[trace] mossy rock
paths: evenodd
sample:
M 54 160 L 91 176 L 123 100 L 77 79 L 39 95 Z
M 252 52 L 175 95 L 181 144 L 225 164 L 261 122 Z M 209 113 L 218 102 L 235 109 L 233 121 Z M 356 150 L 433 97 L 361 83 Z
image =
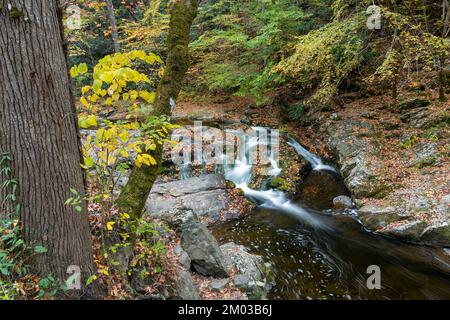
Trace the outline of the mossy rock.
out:
M 269 185 L 272 188 L 277 189 L 281 191 L 285 191 L 287 192 L 291 191 L 292 187 L 290 182 L 283 178 L 279 177 L 272 179 Z
M 406 111 L 419 108 L 424 108 L 430 105 L 432 103 L 428 100 L 419 98 L 415 98 L 415 99 L 405 101 L 399 104 L 399 107 L 402 112 L 405 111 Z

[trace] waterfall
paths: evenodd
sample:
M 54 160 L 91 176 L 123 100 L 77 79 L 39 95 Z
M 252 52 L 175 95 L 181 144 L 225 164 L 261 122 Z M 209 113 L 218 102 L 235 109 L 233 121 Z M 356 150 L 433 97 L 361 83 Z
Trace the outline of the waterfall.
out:
M 180 179 L 183 180 L 188 179 L 192 177 L 192 167 L 190 163 L 188 163 L 180 165 L 179 169 L 180 173 Z
M 252 173 L 252 166 L 249 162 L 244 151 L 244 155 L 239 156 L 235 159 L 234 166 L 225 167 L 225 178 L 235 184 L 237 188 L 241 189 L 245 195 L 259 204 L 260 206 L 271 209 L 275 209 L 286 213 L 302 221 L 319 228 L 323 228 L 326 227 L 318 218 L 290 200 L 286 193 L 281 191 L 272 189 L 268 190 L 255 190 L 249 187 L 248 184 L 250 182 Z M 272 167 L 269 172 L 273 178 L 277 176 L 281 173 L 281 170 L 273 157 L 272 151 L 269 159 Z M 242 140 L 247 146 L 249 150 L 250 150 L 258 145 L 257 140 L 252 137 L 248 137 Z M 260 130 L 265 128 L 252 128 Z
M 334 167 L 324 164 L 321 158 L 312 153 L 307 150 L 296 141 L 290 137 L 288 139 L 288 144 L 293 147 L 298 154 L 302 156 L 305 160 L 311 164 L 313 170 L 318 171 L 331 171 L 337 173 L 337 171 Z
M 329 228 L 321 221 L 320 217 L 314 215 L 291 201 L 286 193 L 281 191 L 272 189 L 266 190 L 254 190 L 247 185 L 251 182 L 252 172 L 252 165 L 249 160 L 250 155 L 253 149 L 261 145 L 269 146 L 268 140 L 260 139 L 261 135 L 257 132 L 268 131 L 271 129 L 260 127 L 252 127 L 253 132 L 249 134 L 234 130 L 227 131 L 233 133 L 239 138 L 240 150 L 239 154 L 233 159 L 228 159 L 226 154 L 220 155 L 220 161 L 214 167 L 215 174 L 223 174 L 227 180 L 233 182 L 237 188 L 241 189 L 245 195 L 262 207 L 273 209 L 286 213 L 302 221 L 319 228 Z M 292 138 L 289 138 L 288 144 L 290 145 L 311 164 L 314 170 L 327 170 L 337 172 L 333 167 L 323 164 L 321 159 L 308 151 Z M 282 171 L 275 159 L 275 153 L 270 145 L 268 159 L 272 168 L 268 171 L 271 178 L 279 176 Z M 192 165 L 189 160 L 189 163 L 184 164 L 179 167 L 181 179 L 189 179 L 192 175 Z M 202 156 L 202 164 L 206 164 L 206 160 Z M 202 172 L 206 170 L 206 168 L 202 168 Z

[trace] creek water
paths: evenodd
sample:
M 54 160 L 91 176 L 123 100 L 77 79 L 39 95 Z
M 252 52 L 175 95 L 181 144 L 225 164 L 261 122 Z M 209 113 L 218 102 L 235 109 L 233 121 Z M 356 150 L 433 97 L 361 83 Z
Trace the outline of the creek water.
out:
M 311 164 L 312 170 L 300 187 L 297 198 L 292 199 L 286 194 L 277 190 L 253 190 L 248 185 L 251 179 L 252 168 L 247 159 L 248 154 L 243 153 L 236 158 L 233 166 L 224 166 L 223 171 L 226 179 L 235 183 L 236 187 L 241 189 L 248 198 L 258 204 L 257 209 L 240 219 L 216 226 L 211 229 L 219 243 L 234 242 L 248 247 L 251 252 L 262 256 L 264 260 L 271 263 L 274 269 L 275 284 L 269 295 L 269 299 L 450 299 L 450 256 L 441 249 L 436 249 L 405 243 L 369 232 L 358 222 L 354 212 L 349 211 L 345 214 L 335 214 L 331 211 L 333 198 L 348 193 L 342 180 L 335 168 L 323 163 L 321 159 L 307 150 L 290 137 L 287 142 Z M 368 289 L 367 280 L 370 275 L 367 271 L 368 266 L 379 266 L 381 273 L 381 289 Z M 272 165 L 271 175 L 276 176 L 281 172 L 275 161 L 269 161 Z M 257 145 L 253 138 L 242 139 L 250 149 Z
M 305 211 L 327 226 L 319 228 L 281 209 L 260 207 L 239 220 L 212 228 L 213 233 L 220 243 L 233 242 L 247 246 L 252 253 L 258 254 L 274 266 L 275 286 L 269 294 L 269 299 L 450 299 L 450 278 L 448 258 L 438 250 L 404 243 L 367 232 L 353 217 L 329 215 L 317 209 L 327 204 L 334 195 L 328 190 L 321 190 L 319 203 L 314 210 L 300 198 L 296 201 Z M 381 290 L 369 290 L 367 286 L 367 268 L 371 265 L 378 265 L 381 271 Z M 329 180 L 320 175 L 314 175 L 314 180 L 320 179 Z

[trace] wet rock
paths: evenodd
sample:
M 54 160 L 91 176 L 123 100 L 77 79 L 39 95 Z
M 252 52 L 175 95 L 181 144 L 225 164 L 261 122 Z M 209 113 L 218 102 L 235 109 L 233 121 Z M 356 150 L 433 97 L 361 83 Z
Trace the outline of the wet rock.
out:
M 385 204 L 381 205 L 379 201 L 369 201 L 373 203 L 378 203 L 378 206 L 370 205 L 363 205 L 367 200 L 361 203 L 359 213 L 360 222 L 369 229 L 407 240 L 418 241 L 431 245 L 448 245 L 450 238 L 446 224 L 449 222 L 449 199 L 442 197 L 442 201 L 430 193 L 432 189 L 436 195 L 445 193 L 448 188 L 446 179 L 436 179 L 443 173 L 422 171 L 425 174 L 430 175 L 430 179 L 419 177 L 417 185 L 412 186 L 394 185 L 389 181 L 393 181 L 392 176 L 386 176 L 383 159 L 378 156 L 381 149 L 377 140 L 368 136 L 364 138 L 355 134 L 360 131 L 371 130 L 375 132 L 376 128 L 370 129 L 370 124 L 364 124 L 365 120 L 348 118 L 334 122 L 328 122 L 329 146 L 334 152 L 337 158 L 345 184 L 355 199 L 376 198 L 383 198 Z M 434 165 L 439 165 L 442 160 L 439 151 L 440 142 L 421 143 L 417 136 L 407 136 L 401 141 L 402 147 L 413 150 L 414 156 L 409 165 L 419 168 Z M 428 103 L 419 101 L 410 101 L 401 107 L 401 119 L 413 126 L 424 128 L 437 121 L 441 121 L 431 113 L 427 107 Z M 386 128 L 390 128 L 390 124 L 381 124 Z
M 200 298 L 197 287 L 195 285 L 190 274 L 184 270 L 180 269 L 179 267 L 177 272 L 178 272 L 176 284 L 176 295 L 182 299 L 185 300 L 200 300 Z
M 397 208 L 391 207 L 381 207 L 373 205 L 366 205 L 359 209 L 358 215 L 362 223 L 370 229 L 377 230 L 385 227 L 389 224 L 398 221 L 405 220 L 409 216 L 400 214 Z
M 446 247 L 450 247 L 450 224 L 446 222 L 440 225 L 436 225 L 428 226 L 423 232 L 421 236 L 421 240 L 426 243 L 433 245 Z
M 188 255 L 191 261 L 191 265 L 192 269 L 201 274 L 207 276 L 222 278 L 228 277 L 227 264 L 220 248 L 216 240 L 205 226 L 197 220 L 192 220 L 182 226 L 181 241 L 181 245 L 183 249 Z
M 162 195 L 167 194 L 174 197 L 178 197 L 190 194 L 220 189 L 223 189 L 225 184 L 223 177 L 216 175 L 202 175 L 204 176 L 190 178 L 185 180 L 179 180 L 171 182 L 166 183 L 158 184 L 153 187 L 151 192 L 154 194 L 158 194 Z
M 350 209 L 354 207 L 352 199 L 350 197 L 342 195 L 342 196 L 335 197 L 333 200 L 334 209 L 339 210 Z
M 211 290 L 214 291 L 219 292 L 223 290 L 227 285 L 229 283 L 229 279 L 225 279 L 227 278 L 223 279 L 212 279 L 211 284 Z
M 178 220 L 177 215 L 187 210 L 191 210 L 198 216 L 206 217 L 211 221 L 216 221 L 220 219 L 222 214 L 225 219 L 236 217 L 236 212 L 229 210 L 229 200 L 226 188 L 226 183 L 222 176 L 211 174 L 172 182 L 155 184 L 146 203 L 145 214 L 154 217 L 161 218 L 167 221 L 173 221 Z M 180 217 L 181 221 L 184 218 Z
M 268 291 L 271 289 L 274 284 L 272 269 L 271 265 L 263 261 L 261 256 L 250 254 L 244 246 L 237 245 L 233 243 L 227 243 L 220 247 L 225 255 L 229 265 L 237 272 L 233 278 L 234 285 L 245 292 L 250 299 L 265 299 Z

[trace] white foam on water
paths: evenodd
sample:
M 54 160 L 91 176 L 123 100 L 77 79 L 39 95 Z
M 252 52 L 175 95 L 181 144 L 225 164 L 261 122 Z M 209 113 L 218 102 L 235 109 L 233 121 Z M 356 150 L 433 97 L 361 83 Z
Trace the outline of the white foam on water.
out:
M 313 170 L 318 171 L 331 171 L 337 173 L 337 171 L 334 167 L 324 164 L 321 158 L 314 154 L 313 154 L 307 150 L 296 141 L 294 139 L 290 138 L 288 140 L 288 144 L 294 148 L 298 154 L 302 156 L 305 160 L 311 164 Z

